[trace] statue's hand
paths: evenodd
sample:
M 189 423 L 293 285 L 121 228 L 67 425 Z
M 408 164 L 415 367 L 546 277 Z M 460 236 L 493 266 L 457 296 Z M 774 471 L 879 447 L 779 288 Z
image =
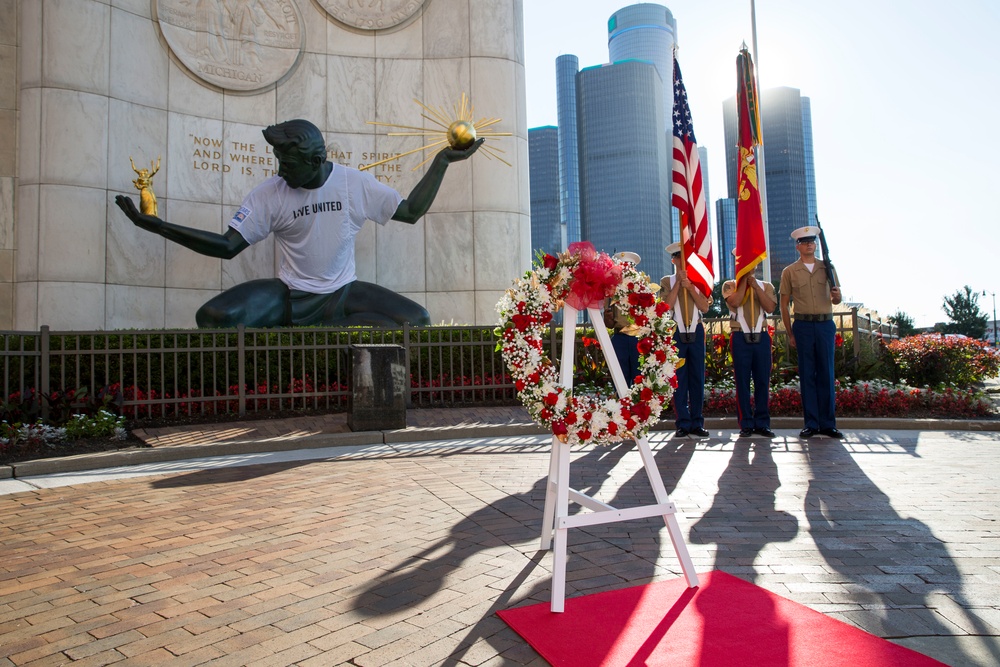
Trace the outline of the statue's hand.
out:
M 135 225 L 148 231 L 156 232 L 161 226 L 162 222 L 159 218 L 150 215 L 142 214 L 130 197 L 121 195 L 117 195 L 115 199 L 116 204 Z
M 444 148 L 439 154 L 446 163 L 450 163 L 460 161 L 467 159 L 476 152 L 486 139 L 481 138 L 476 141 L 466 149 Z

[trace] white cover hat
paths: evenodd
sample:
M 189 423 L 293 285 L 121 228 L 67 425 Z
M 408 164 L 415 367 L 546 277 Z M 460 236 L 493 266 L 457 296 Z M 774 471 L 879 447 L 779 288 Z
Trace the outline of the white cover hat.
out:
M 624 251 L 616 253 L 615 257 L 622 261 L 628 262 L 634 265 L 638 265 L 640 263 L 641 259 L 637 253 L 628 251 Z
M 666 252 L 671 255 L 674 253 L 681 251 L 681 242 L 674 242 L 665 248 Z
M 791 233 L 791 238 L 797 241 L 802 238 L 809 237 L 818 237 L 820 233 L 820 229 L 815 226 L 806 226 L 795 229 Z

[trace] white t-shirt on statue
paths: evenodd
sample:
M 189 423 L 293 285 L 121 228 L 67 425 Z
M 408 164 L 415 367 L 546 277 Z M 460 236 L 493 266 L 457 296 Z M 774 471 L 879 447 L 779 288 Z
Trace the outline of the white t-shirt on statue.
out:
M 250 191 L 229 224 L 250 244 L 254 244 L 274 234 L 280 258 L 279 278 L 291 288 L 317 294 L 328 294 L 357 279 L 355 260 L 355 238 L 367 218 L 383 225 L 390 220 L 403 198 L 400 194 L 368 173 L 334 164 L 330 175 L 324 185 L 317 189 L 291 188 L 279 176 L 273 176 Z

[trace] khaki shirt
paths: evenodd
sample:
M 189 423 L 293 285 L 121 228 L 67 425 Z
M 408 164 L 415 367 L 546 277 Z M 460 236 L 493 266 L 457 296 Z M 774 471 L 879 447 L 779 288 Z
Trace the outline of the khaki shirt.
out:
M 794 312 L 801 315 L 806 314 L 813 315 L 833 313 L 831 297 L 824 264 L 819 259 L 815 263 L 811 273 L 800 258 L 799 260 L 789 265 L 782 271 L 780 283 L 780 294 L 789 295 L 794 305 Z
M 747 298 L 739 308 L 743 313 L 743 317 L 750 328 L 754 327 L 761 310 L 760 302 L 755 293 L 752 299 Z M 732 280 L 724 282 L 722 289 L 722 295 L 724 299 L 736 291 L 736 282 Z M 730 324 L 731 331 L 741 331 L 741 326 L 737 317 L 737 313 L 730 308 L 732 314 Z M 776 301 L 774 288 L 772 284 L 768 282 L 760 281 L 767 296 Z M 764 312 L 765 316 L 771 313 Z

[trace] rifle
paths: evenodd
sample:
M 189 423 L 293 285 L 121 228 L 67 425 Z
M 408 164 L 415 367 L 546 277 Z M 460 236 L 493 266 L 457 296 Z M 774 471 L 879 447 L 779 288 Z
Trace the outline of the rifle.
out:
M 815 219 L 820 232 L 819 237 L 822 255 L 822 259 L 826 273 L 827 281 L 831 289 L 838 287 L 833 267 L 829 258 L 829 254 L 827 242 L 817 214 L 816 214 Z

